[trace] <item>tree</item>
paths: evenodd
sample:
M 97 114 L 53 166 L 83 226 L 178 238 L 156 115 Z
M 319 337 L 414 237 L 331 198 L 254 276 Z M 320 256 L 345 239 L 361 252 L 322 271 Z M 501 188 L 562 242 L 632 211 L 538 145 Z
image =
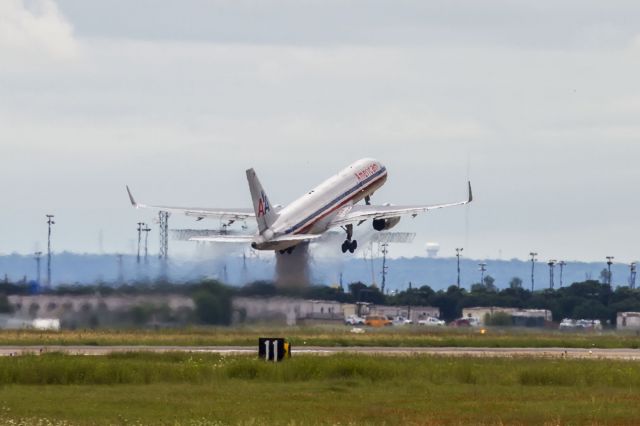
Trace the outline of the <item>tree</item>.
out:
M 523 282 L 521 278 L 517 277 L 513 277 L 510 282 L 509 284 L 509 288 L 512 289 L 520 289 L 522 288 Z

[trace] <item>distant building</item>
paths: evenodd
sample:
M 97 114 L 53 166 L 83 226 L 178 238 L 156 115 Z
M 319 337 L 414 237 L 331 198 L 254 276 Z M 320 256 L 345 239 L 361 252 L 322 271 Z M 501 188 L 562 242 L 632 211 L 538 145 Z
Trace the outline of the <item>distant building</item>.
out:
M 76 312 L 98 310 L 116 311 L 144 305 L 167 306 L 174 311 L 181 309 L 195 309 L 192 298 L 180 295 L 145 295 L 111 296 L 89 295 L 31 295 L 27 296 L 17 295 L 9 295 L 8 300 L 17 316 L 34 317 L 45 315 L 50 318 L 60 317 L 61 315 Z
M 621 312 L 617 314 L 617 319 L 616 326 L 618 330 L 631 330 L 636 331 L 640 330 L 640 312 Z
M 479 322 L 480 325 L 484 325 L 484 322 L 487 315 L 491 316 L 496 313 L 506 313 L 512 317 L 513 326 L 532 327 L 541 327 L 545 325 L 545 323 L 552 321 L 552 314 L 550 310 L 534 309 L 524 309 L 501 307 L 470 307 L 463 309 L 462 314 L 464 318 L 476 318 Z
M 415 322 L 428 316 L 439 317 L 440 313 L 438 308 L 430 307 L 421 307 L 391 306 L 374 305 L 367 303 L 354 304 L 331 301 L 309 300 L 281 297 L 264 298 L 242 297 L 233 298 L 234 322 L 249 322 L 268 321 L 284 323 L 291 325 L 321 323 L 342 323 L 348 315 L 358 315 L 365 316 L 370 314 L 383 315 L 389 317 L 403 316 L 411 319 Z
M 432 317 L 439 318 L 440 314 L 440 310 L 436 307 L 414 306 L 409 307 L 405 305 L 403 306 L 383 306 L 381 305 L 370 308 L 372 313 L 382 315 L 389 317 L 394 317 L 401 316 L 409 319 L 416 323 L 420 320 L 426 319 L 428 317 Z
M 282 297 L 263 298 L 241 297 L 237 297 L 233 299 L 233 307 L 235 314 L 234 320 L 237 322 L 269 321 L 286 323 L 288 325 L 296 325 L 300 323 L 327 322 L 336 322 L 343 323 L 345 316 L 342 303 L 333 301 L 306 300 Z

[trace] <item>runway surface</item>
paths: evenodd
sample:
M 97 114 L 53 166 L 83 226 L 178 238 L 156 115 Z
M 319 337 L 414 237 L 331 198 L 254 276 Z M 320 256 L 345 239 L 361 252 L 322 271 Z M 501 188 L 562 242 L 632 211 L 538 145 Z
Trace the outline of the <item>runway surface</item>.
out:
M 613 359 L 640 360 L 640 349 L 586 349 L 564 348 L 460 348 L 456 347 L 442 348 L 363 347 L 294 347 L 292 349 L 292 355 L 328 355 L 340 353 L 347 353 L 390 356 L 406 356 L 421 355 L 444 356 L 489 357 L 526 357 L 590 359 Z M 41 354 L 51 352 L 56 352 L 74 355 L 91 355 L 95 356 L 127 352 L 153 352 L 158 353 L 169 352 L 217 353 L 227 355 L 238 355 L 257 356 L 257 348 L 234 346 L 0 346 L 0 356 L 15 356 L 29 354 Z

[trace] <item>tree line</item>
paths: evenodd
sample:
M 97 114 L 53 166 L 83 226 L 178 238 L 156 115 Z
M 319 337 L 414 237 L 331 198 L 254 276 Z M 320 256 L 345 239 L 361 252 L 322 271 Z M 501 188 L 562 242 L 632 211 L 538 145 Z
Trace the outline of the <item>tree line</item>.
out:
M 508 288 L 498 289 L 491 277 L 487 275 L 483 283 L 474 284 L 469 290 L 452 286 L 444 290 L 435 291 L 429 285 L 415 286 L 410 284 L 406 290 L 384 295 L 378 287 L 358 282 L 352 283 L 344 288 L 319 285 L 296 288 L 280 288 L 268 281 L 257 281 L 241 287 L 232 287 L 214 280 L 205 280 L 185 283 L 149 282 L 117 286 L 102 284 L 91 285 L 61 286 L 40 291 L 47 294 L 64 295 L 108 295 L 180 294 L 192 298 L 194 302 L 196 323 L 228 325 L 232 320 L 232 298 L 236 296 L 257 297 L 270 297 L 279 296 L 352 303 L 361 302 L 379 305 L 412 306 L 433 306 L 439 308 L 442 319 L 449 321 L 459 318 L 466 307 L 488 306 L 528 309 L 545 309 L 551 311 L 555 322 L 564 318 L 583 319 L 598 319 L 605 323 L 615 323 L 617 312 L 640 311 L 640 290 L 623 287 L 613 287 L 595 280 L 574 283 L 563 288 L 532 291 L 523 288 L 520 278 L 513 278 Z M 13 294 L 33 294 L 33 289 L 27 285 L 3 282 L 0 286 L 0 313 L 8 313 L 12 311 L 6 296 Z

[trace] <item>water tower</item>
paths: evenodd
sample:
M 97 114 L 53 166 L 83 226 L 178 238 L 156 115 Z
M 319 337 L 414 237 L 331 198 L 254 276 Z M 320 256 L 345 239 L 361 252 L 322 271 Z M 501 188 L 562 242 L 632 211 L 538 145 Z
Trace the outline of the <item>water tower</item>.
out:
M 438 255 L 440 248 L 440 244 L 438 243 L 432 242 L 428 242 L 426 245 L 426 251 L 429 258 L 436 258 Z

